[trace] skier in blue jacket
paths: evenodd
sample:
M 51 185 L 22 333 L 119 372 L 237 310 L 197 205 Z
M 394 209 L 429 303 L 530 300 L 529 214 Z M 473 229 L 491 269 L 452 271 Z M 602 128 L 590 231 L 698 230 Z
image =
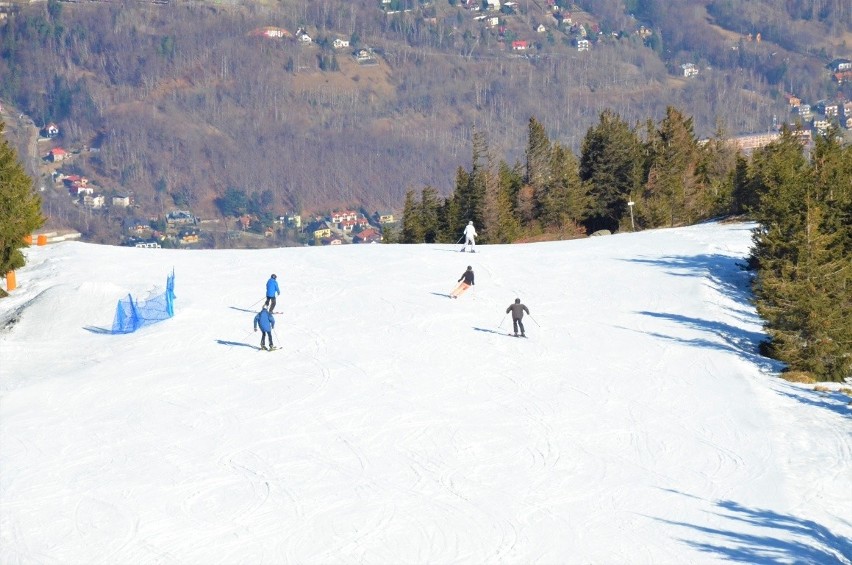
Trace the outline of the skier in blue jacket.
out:
M 271 307 L 269 311 L 264 306 L 254 319 L 254 331 L 257 332 L 259 326 L 262 333 L 260 348 L 266 350 L 267 348 L 265 344 L 266 337 L 268 336 L 269 340 L 269 351 L 274 348 L 273 340 L 271 332 L 275 325 L 275 320 L 271 311 Z
M 276 295 L 280 294 L 279 286 L 278 286 L 276 274 L 272 274 L 266 285 L 266 300 L 263 307 L 268 307 L 269 312 L 273 313 L 276 303 Z

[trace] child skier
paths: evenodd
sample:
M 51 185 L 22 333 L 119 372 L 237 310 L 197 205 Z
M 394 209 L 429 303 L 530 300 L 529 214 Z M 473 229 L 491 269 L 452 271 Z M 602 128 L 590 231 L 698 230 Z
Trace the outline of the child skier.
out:
M 267 335 L 269 339 L 269 346 L 268 351 L 274 349 L 272 334 L 271 332 L 275 325 L 275 320 L 273 316 L 271 306 L 268 311 L 264 306 L 254 318 L 254 331 L 257 332 L 259 325 L 262 335 L 260 349 L 267 350 L 265 342 Z

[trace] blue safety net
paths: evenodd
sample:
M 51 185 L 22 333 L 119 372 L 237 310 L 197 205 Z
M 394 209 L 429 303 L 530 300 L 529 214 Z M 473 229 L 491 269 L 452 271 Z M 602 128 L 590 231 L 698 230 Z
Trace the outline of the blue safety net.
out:
M 170 318 L 174 316 L 174 271 L 168 275 L 165 292 L 161 289 L 154 290 L 147 296 L 141 299 L 135 298 L 130 294 L 118 302 L 111 333 L 116 334 L 132 333 L 142 327 Z

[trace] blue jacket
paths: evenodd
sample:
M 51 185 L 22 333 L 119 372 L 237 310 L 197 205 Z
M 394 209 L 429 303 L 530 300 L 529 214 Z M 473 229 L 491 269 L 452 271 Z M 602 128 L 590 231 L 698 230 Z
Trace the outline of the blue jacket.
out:
M 275 322 L 273 315 L 265 309 L 263 309 L 255 316 L 254 321 L 254 329 L 257 330 L 259 325 L 262 331 L 267 332 L 271 332 L 272 328 L 274 328 Z
M 270 278 L 266 284 L 266 297 L 273 297 L 276 295 L 280 294 L 279 286 L 276 279 Z

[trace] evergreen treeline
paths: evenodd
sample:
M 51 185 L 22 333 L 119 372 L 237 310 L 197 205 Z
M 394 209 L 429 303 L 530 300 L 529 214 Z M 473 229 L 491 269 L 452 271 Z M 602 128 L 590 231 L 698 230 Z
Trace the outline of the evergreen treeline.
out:
M 570 238 L 599 230 L 638 229 L 684 225 L 723 215 L 746 213 L 758 223 L 751 263 L 755 270 L 755 302 L 770 337 L 763 352 L 786 363 L 791 370 L 808 372 L 818 379 L 841 381 L 852 373 L 852 147 L 841 145 L 835 131 L 818 139 L 809 157 L 798 134 L 786 128 L 779 140 L 755 152 L 750 159 L 739 153 L 721 132 L 703 144 L 693 134 L 692 119 L 670 106 L 664 119 L 641 128 L 629 125 L 612 111 L 601 112 L 599 122 L 586 132 L 579 157 L 550 138 L 535 117 L 529 120 L 524 162 L 511 165 L 493 159 L 483 132 L 474 133 L 471 169 L 458 168 L 453 192 L 443 200 L 436 189 L 427 185 L 421 192 L 407 191 L 399 240 L 403 243 L 456 242 L 468 220 L 473 220 L 484 243 L 507 243 L 520 240 Z
M 745 204 L 735 198 L 734 184 L 737 168 L 736 151 L 719 135 L 708 143 L 700 143 L 693 131 L 692 119 L 671 106 L 657 126 L 649 122 L 644 129 L 629 124 L 613 111 L 606 110 L 600 114 L 598 123 L 586 131 L 579 158 L 568 148 L 550 139 L 541 123 L 534 117 L 529 120 L 524 161 L 510 165 L 505 160 L 495 161 L 483 133 L 474 132 L 471 170 L 457 169 L 454 191 L 444 200 L 433 187 L 425 187 L 419 196 L 411 189 L 406 196 L 400 242 L 454 242 L 468 220 L 473 220 L 486 243 L 506 243 L 522 239 L 574 237 L 599 230 L 637 229 L 683 225 L 741 209 Z

